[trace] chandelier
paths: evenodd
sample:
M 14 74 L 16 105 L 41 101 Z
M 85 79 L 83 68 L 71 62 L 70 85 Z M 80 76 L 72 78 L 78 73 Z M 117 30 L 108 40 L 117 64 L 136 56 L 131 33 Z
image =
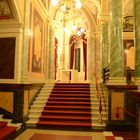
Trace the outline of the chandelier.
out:
M 82 3 L 81 0 L 63 0 L 61 3 L 60 0 L 51 0 L 52 7 L 53 6 L 57 6 L 60 2 L 60 6 L 61 8 L 64 12 L 68 12 L 71 8 L 75 8 L 78 9 L 82 7 Z
M 82 7 L 82 3 L 81 0 L 51 0 L 52 7 L 53 6 L 57 6 L 61 9 L 64 14 L 64 16 L 72 17 L 73 22 L 73 26 L 72 24 L 71 29 L 69 29 L 65 27 L 64 28 L 64 32 L 65 32 L 70 35 L 76 35 L 78 37 L 83 36 L 81 35 L 85 34 L 85 30 L 86 31 L 84 27 L 78 25 L 78 27 L 75 22 L 76 22 L 75 20 L 76 14 L 75 16 L 76 10 L 77 10 L 81 8 Z

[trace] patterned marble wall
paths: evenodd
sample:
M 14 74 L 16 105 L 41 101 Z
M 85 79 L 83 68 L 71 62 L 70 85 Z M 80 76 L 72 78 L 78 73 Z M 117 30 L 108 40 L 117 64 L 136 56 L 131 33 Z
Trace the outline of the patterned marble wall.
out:
M 13 102 L 14 104 L 13 97 L 13 92 L 0 92 L 0 107 L 12 113 L 13 113 Z

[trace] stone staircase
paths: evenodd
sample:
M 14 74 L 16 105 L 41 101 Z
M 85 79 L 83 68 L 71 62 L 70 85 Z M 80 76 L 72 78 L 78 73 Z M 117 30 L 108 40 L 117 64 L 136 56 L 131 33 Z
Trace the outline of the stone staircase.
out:
M 101 101 L 102 110 L 100 114 L 99 110 L 100 102 L 100 98 L 96 96 L 98 95 L 97 94 L 96 85 L 94 84 L 90 84 L 90 92 L 91 106 L 92 122 L 92 127 L 93 129 L 96 128 L 94 129 L 99 128 L 104 128 L 106 126 L 106 122 L 108 119 L 108 92 L 106 88 L 100 85 L 98 85 L 98 89 L 100 94 L 101 94 Z
M 99 128 L 104 128 L 105 126 L 105 124 L 108 118 L 108 108 L 107 104 L 108 100 L 105 94 L 107 94 L 108 93 L 102 94 L 102 89 L 100 85 L 99 88 L 99 89 L 102 95 L 101 94 L 102 100 L 102 111 L 100 116 L 99 107 L 99 98 L 97 98 L 96 84 L 90 84 L 90 97 L 91 107 L 92 123 L 92 127 L 93 129 L 98 127 Z M 41 115 L 45 105 L 49 98 L 51 92 L 54 86 L 53 84 L 48 84 L 50 85 L 45 84 L 47 85 L 44 85 L 37 97 L 35 99 L 33 103 L 30 107 L 29 114 L 29 120 L 26 122 L 27 126 L 36 126 L 36 125 L 39 120 L 39 118 Z M 108 91 L 104 89 L 103 89 L 106 93 Z M 50 111 L 50 113 L 53 113 L 53 111 Z M 107 99 L 105 103 L 105 98 Z M 102 118 L 102 123 L 101 120 L 101 116 Z M 51 103 L 53 103 L 52 101 Z
M 7 122 L 7 126 L 17 127 L 16 128 L 16 130 L 18 130 L 22 127 L 22 123 L 12 123 L 12 119 L 5 119 L 3 118 L 3 114 L 0 114 L 0 121 Z
M 45 105 L 48 99 L 53 87 L 54 87 L 54 84 L 45 84 L 42 89 L 41 89 L 39 93 L 33 102 L 34 103 L 30 106 L 28 118 L 30 119 L 26 122 L 27 127 L 28 126 L 36 126 L 36 124 L 38 121 L 42 111 L 43 111 Z
M 53 88 L 50 95 L 48 100 L 40 117 L 39 116 L 39 121 L 37 122 L 37 126 L 42 127 L 49 127 L 58 128 L 65 129 L 63 128 L 70 129 L 91 129 L 91 113 L 90 94 L 90 87 L 88 83 L 56 83 Z
M 1 114 L 0 114 L 0 140 L 3 140 L 10 139 L 12 135 L 14 135 L 16 132 L 17 131 L 21 128 L 22 124 L 23 123 L 16 123 L 16 124 L 11 122 L 13 121 L 10 119 L 3 119 L 3 115 Z

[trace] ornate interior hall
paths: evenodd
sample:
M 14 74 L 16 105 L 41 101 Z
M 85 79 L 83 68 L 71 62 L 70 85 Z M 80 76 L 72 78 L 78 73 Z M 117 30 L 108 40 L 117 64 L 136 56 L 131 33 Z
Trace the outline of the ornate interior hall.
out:
M 58 139 L 73 140 L 140 140 L 140 54 L 140 0 L 10 0 L 0 0 L 0 140 L 23 140 L 27 139 L 32 140 L 43 139 L 54 140 Z

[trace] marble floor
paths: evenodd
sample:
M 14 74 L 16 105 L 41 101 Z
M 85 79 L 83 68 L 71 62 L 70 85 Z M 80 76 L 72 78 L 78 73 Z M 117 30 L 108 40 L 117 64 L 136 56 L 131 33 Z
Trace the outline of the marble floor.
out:
M 38 136 L 39 137 L 41 136 L 43 137 L 38 139 L 42 140 L 46 140 L 44 139 L 49 140 L 75 140 L 77 137 L 77 140 L 83 140 L 85 137 L 85 140 L 87 139 L 92 140 L 105 140 L 103 133 L 104 132 L 86 132 L 68 131 L 64 131 L 48 130 L 32 129 L 28 129 L 26 130 L 25 130 L 22 134 L 18 136 L 15 140 L 36 140 Z M 44 137 L 46 136 L 47 138 Z

